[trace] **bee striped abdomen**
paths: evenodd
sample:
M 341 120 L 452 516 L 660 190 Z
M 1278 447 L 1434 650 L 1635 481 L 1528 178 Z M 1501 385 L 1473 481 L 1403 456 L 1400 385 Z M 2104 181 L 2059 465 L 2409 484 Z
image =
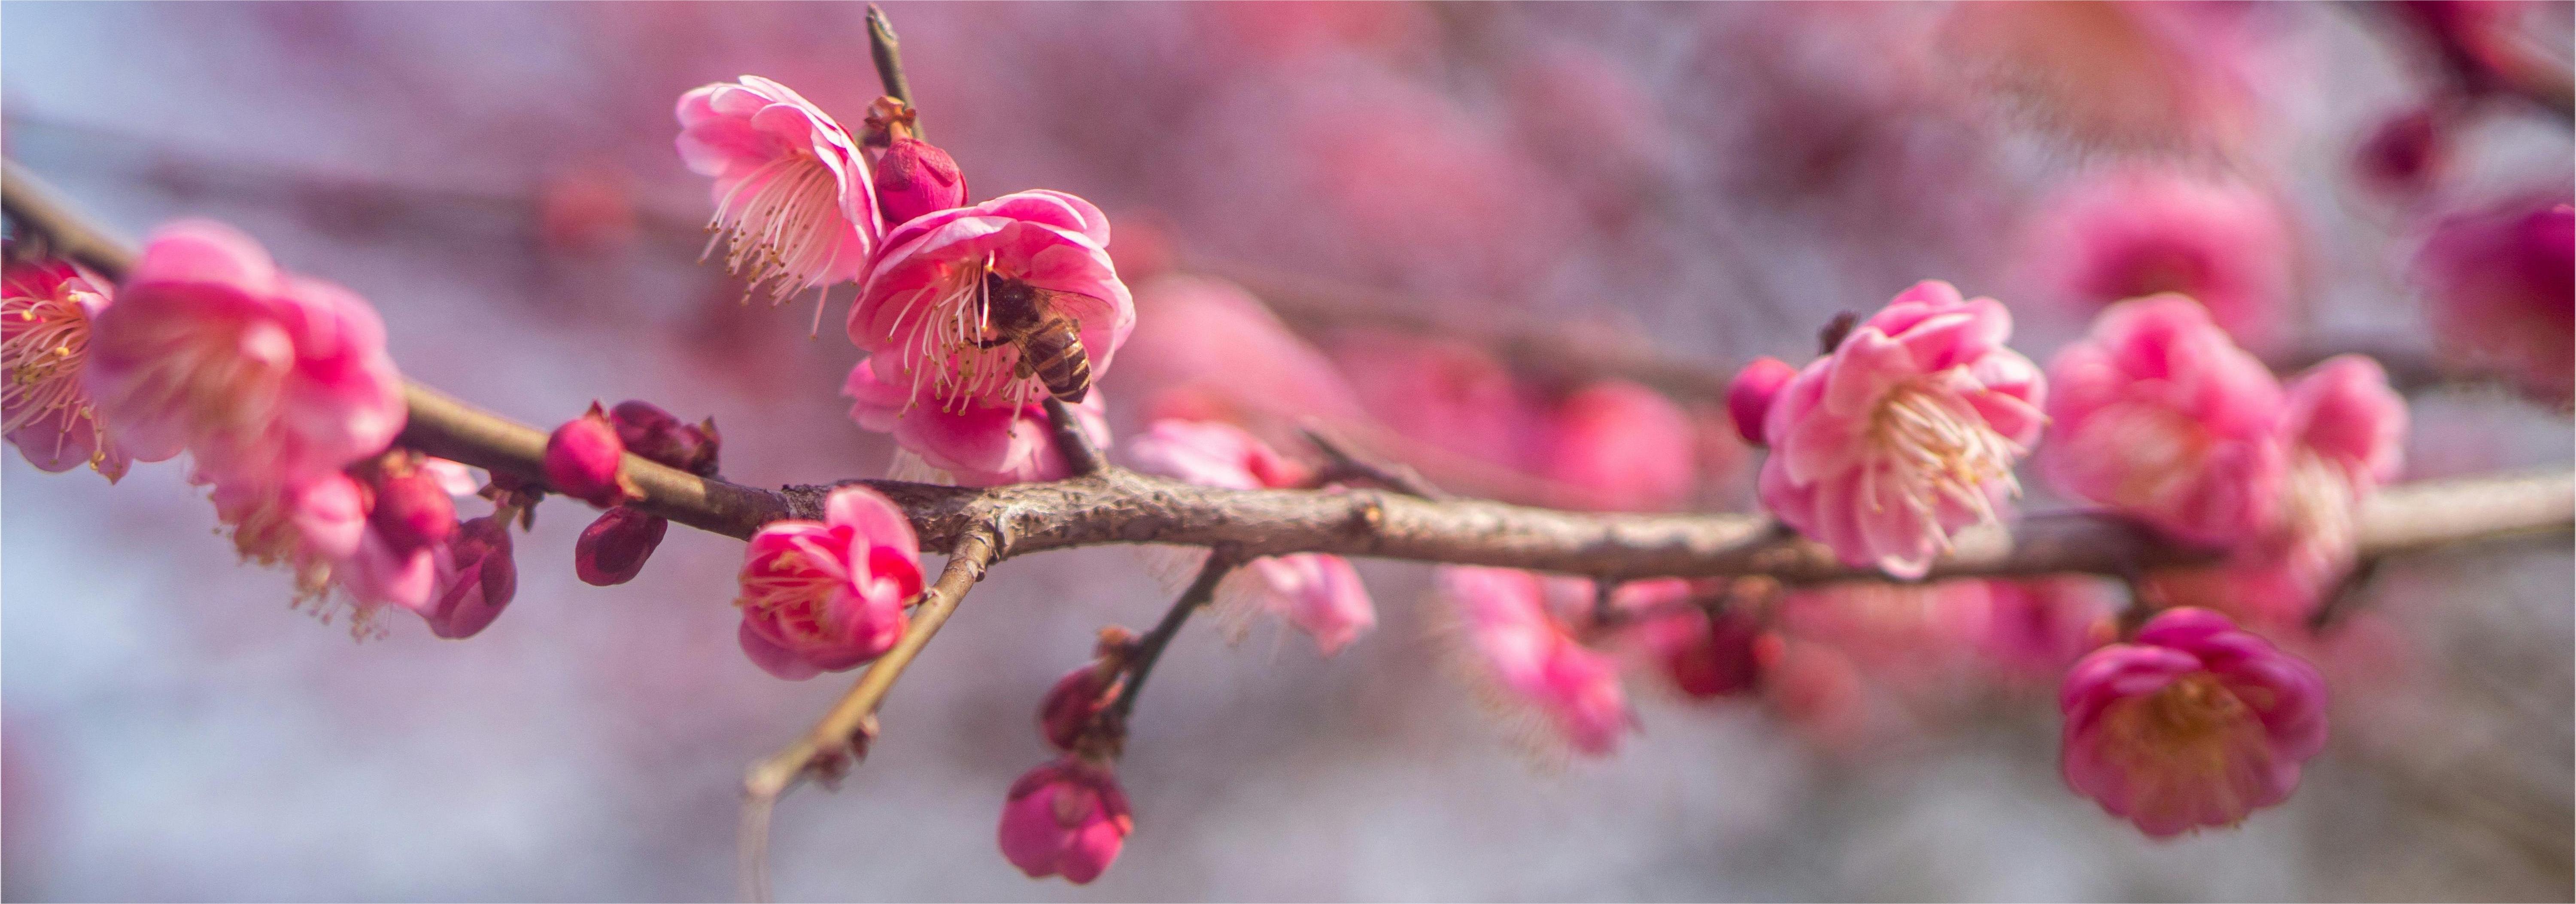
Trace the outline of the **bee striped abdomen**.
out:
M 1092 379 L 1089 358 L 1071 321 L 1059 319 L 1044 324 L 1026 336 L 1021 347 L 1023 367 L 1035 375 L 1055 398 L 1069 403 L 1080 402 L 1086 395 Z

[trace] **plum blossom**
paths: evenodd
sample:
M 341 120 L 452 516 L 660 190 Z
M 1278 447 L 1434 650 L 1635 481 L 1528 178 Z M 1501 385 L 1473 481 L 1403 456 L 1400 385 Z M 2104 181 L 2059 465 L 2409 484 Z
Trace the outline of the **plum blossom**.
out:
M 1568 614 L 1593 602 L 1592 582 L 1577 578 L 1544 576 L 1520 570 L 1446 565 L 1438 570 L 1438 583 L 1457 610 L 1465 641 L 1480 672 L 1491 680 L 1496 704 L 1532 709 L 1572 750 L 1601 757 L 1612 752 L 1634 721 L 1612 656 L 1587 648 L 1575 634 Z
M 1321 350 L 1296 334 L 1260 301 L 1233 283 L 1191 275 L 1171 275 L 1140 282 L 1135 292 L 1140 321 L 1120 356 L 1121 368 L 1109 387 L 1140 403 L 1144 419 L 1225 420 L 1245 425 L 1288 424 L 1310 417 L 1339 425 L 1366 417 L 1355 392 Z M 1132 227 L 1121 227 L 1121 252 L 1137 245 Z M 1132 275 L 1133 265 L 1121 262 L 1121 273 Z
M 1662 511 L 1678 508 L 1695 483 L 1696 434 L 1689 416 L 1665 396 L 1644 386 L 1623 380 L 1602 380 L 1578 388 L 1559 401 L 1542 422 L 1533 470 L 1540 476 L 1584 493 L 1592 509 L 1619 511 Z
M 2304 761 L 2321 751 L 2327 736 L 2326 687 L 2318 670 L 2206 609 L 2181 608 L 2165 611 L 2146 623 L 2133 642 L 2112 644 L 2083 657 L 2066 676 L 2059 698 L 2064 720 L 2061 765 L 2069 786 L 2152 837 L 2165 838 L 2200 828 L 2236 825 L 2254 810 L 2283 802 L 2297 786 Z
M 916 407 L 909 388 L 879 369 L 890 365 L 890 356 L 876 356 L 859 363 L 852 371 L 842 393 L 853 400 L 850 416 L 866 429 L 890 432 L 899 447 L 896 479 L 924 479 L 973 487 L 1061 479 L 1071 473 L 1054 441 L 1046 411 L 1039 403 L 997 404 L 966 402 L 943 407 Z M 1081 429 L 1099 446 L 1110 442 L 1103 396 L 1096 392 L 1070 407 Z
M 2005 677 L 2057 679 L 2075 659 L 2113 639 L 2115 603 L 2111 591 L 2101 580 L 2080 575 L 1984 582 L 1987 605 L 1976 645 Z
M 767 78 L 745 75 L 738 82 L 708 84 L 682 94 L 675 113 L 682 130 L 675 146 L 690 170 L 713 179 L 715 210 L 708 227 L 721 232 L 709 240 L 708 254 L 725 242 L 727 269 L 746 280 L 753 292 L 768 284 L 773 302 L 857 277 L 878 247 L 882 227 L 868 163 L 849 133 L 828 114 L 792 90 Z
M 1965 300 L 1946 282 L 1927 281 L 1910 288 L 1858 326 L 1832 353 L 1811 363 L 1780 390 L 1767 411 L 1764 433 L 1772 452 L 1759 474 L 1759 494 L 1766 508 L 1788 525 L 1832 548 L 1842 561 L 1908 579 L 1923 576 L 1957 530 L 1997 520 L 2006 496 L 2019 490 L 2011 469 L 2038 438 L 2043 426 L 2044 378 L 2029 360 L 2004 346 L 2011 329 L 2010 314 L 1992 298 Z
M 14 241 L 0 251 L 8 260 L 0 270 L 0 367 L 6 370 L 5 383 L 0 383 L 0 429 L 31 465 L 47 472 L 60 472 L 85 463 L 114 483 L 126 473 L 135 457 L 122 440 L 106 431 L 83 380 L 95 317 L 112 302 L 109 285 L 70 263 L 48 259 L 18 260 Z M 145 451 L 144 461 L 156 461 L 177 453 L 174 448 Z
M 923 590 L 917 539 L 903 512 L 884 496 L 859 485 L 836 488 L 826 500 L 824 521 L 783 520 L 766 523 L 747 546 L 736 606 L 743 611 L 739 642 L 751 660 L 780 679 L 802 680 L 826 671 L 848 670 L 882 655 L 899 640 L 906 626 L 905 606 Z
M 976 407 L 1008 412 L 1047 396 L 1048 390 L 1035 375 L 1019 374 L 1019 345 L 993 332 L 990 290 L 995 279 L 1015 281 L 1042 291 L 1037 302 L 1046 312 L 1074 320 L 1094 378 L 1104 375 L 1136 322 L 1132 299 L 1105 249 L 1111 239 L 1108 221 L 1095 206 L 1070 194 L 1033 189 L 920 216 L 889 232 L 880 255 L 867 271 L 847 326 L 851 340 L 872 355 L 862 366 L 876 380 L 900 388 L 907 406 L 954 412 Z
M 2527 393 L 2565 407 L 2576 393 L 2576 210 L 2562 196 L 2512 198 L 2490 207 L 2453 215 L 2438 223 L 2413 262 L 2414 280 L 2426 289 L 2440 346 L 2447 356 L 2501 367 Z
M 2286 464 L 2276 437 L 2284 411 L 2280 387 L 2268 369 L 2211 322 L 2205 309 L 2182 295 L 2166 294 L 2115 304 L 2098 316 L 2087 338 L 2063 349 L 2048 365 L 2050 438 L 2039 459 L 2053 486 L 2073 496 L 2121 509 L 2177 536 L 2201 543 L 2227 544 L 2258 533 L 2272 520 Z
M 334 567 L 355 557 L 368 524 L 364 491 L 347 475 L 335 472 L 288 487 L 269 487 L 248 483 L 216 483 L 211 494 L 219 522 L 231 528 L 231 538 L 242 559 L 265 566 L 283 566 L 295 571 L 298 603 L 313 602 L 327 623 L 331 613 L 318 607 L 330 591 Z M 371 607 L 361 607 L 353 616 L 352 632 L 363 634 L 370 630 Z
M 2292 298 L 2296 244 L 2286 217 L 2273 197 L 2245 183 L 2197 177 L 2167 169 L 2130 167 L 2107 170 L 2060 192 L 2034 219 L 2033 238 L 2023 257 L 2036 269 L 2032 277 L 2062 301 L 2086 311 L 2127 299 L 2172 292 L 2188 296 L 2208 309 L 2212 320 L 2247 346 L 2262 347 L 2276 335 Z
M 1109 761 L 1072 754 L 1034 769 L 1020 777 L 1008 791 L 998 830 L 999 846 L 1007 859 L 1032 879 L 1058 875 L 1075 884 L 1091 883 L 1116 859 L 1135 822 Z
M 256 242 L 228 227 L 204 220 L 167 225 L 150 237 L 116 302 L 95 318 L 86 383 L 113 432 L 131 448 L 153 452 L 185 446 L 210 482 L 269 489 L 310 484 L 388 446 L 405 421 L 398 374 L 385 350 L 382 324 L 365 301 L 337 286 L 279 271 Z
M 1216 601 L 1218 614 L 1238 640 L 1256 612 L 1276 613 L 1312 636 L 1320 652 L 1329 656 L 1376 624 L 1373 604 L 1354 568 L 1340 556 L 1303 553 L 1257 558 L 1219 583 Z M 1129 442 L 1127 451 L 1137 470 L 1201 485 L 1243 489 L 1304 487 L 1313 477 L 1306 465 L 1281 456 L 1253 435 L 1226 422 L 1163 420 Z

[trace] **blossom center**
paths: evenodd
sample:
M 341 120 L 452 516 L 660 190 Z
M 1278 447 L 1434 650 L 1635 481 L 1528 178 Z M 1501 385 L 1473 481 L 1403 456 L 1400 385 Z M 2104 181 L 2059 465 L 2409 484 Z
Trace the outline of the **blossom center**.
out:
M 2298 452 L 2286 478 L 2283 502 L 2283 515 L 2286 528 L 2297 540 L 2321 544 L 2330 549 L 2345 548 L 2354 542 L 2354 490 L 2342 467 L 2309 450 L 2303 449 Z
M 719 233 L 711 237 L 702 258 L 711 255 L 719 241 L 726 244 L 726 269 L 747 281 L 746 299 L 766 283 L 773 304 L 821 283 L 824 274 L 838 263 L 844 237 L 852 229 L 840 207 L 840 178 L 811 152 L 799 152 L 773 160 L 735 184 L 718 205 L 707 229 Z
M 5 383 L 0 383 L 0 411 L 6 412 L 0 432 L 13 433 L 27 426 L 61 414 L 68 429 L 71 417 L 88 414 L 91 406 L 78 378 L 85 362 L 91 327 L 84 301 L 94 295 L 65 287 L 51 297 L 9 298 L 6 312 L 0 314 L 0 364 L 7 372 Z
M 2142 775 L 2164 776 L 2168 782 L 2223 794 L 2229 793 L 2239 757 L 2266 751 L 2261 720 L 2248 703 L 2213 674 L 2203 671 L 2179 677 L 2158 692 L 2117 702 L 2105 717 L 2111 748 L 2132 761 Z
M 1873 414 L 1868 430 L 1869 444 L 1886 479 L 1880 490 L 1927 520 L 1936 522 L 1945 502 L 1974 512 L 1981 523 L 1998 520 L 1986 487 L 1999 480 L 2016 496 L 2020 490 L 2011 468 L 2024 449 L 1989 426 L 1984 417 L 1959 393 L 1917 380 L 1890 391 Z M 1885 494 L 1870 501 L 1882 507 L 1891 501 Z
M 2101 464 L 2117 464 L 2110 502 L 2124 506 L 2146 508 L 2175 499 L 2203 468 L 2215 445 L 2208 431 L 2188 415 L 2158 405 L 2120 404 L 2105 409 L 2096 416 L 2098 442 L 2086 445 L 2082 454 L 2101 457 Z
M 945 264 L 939 278 L 913 296 L 897 316 L 888 336 L 899 340 L 900 355 L 914 362 L 910 398 L 917 405 L 926 387 L 944 410 L 962 410 L 975 400 L 1000 400 L 1017 409 L 1042 390 L 1036 377 L 1021 377 L 1017 369 L 1021 353 L 1017 346 L 996 333 L 993 321 L 993 276 L 1012 279 L 1008 272 L 1000 272 L 993 254 L 979 258 Z M 1047 304 L 1042 295 L 1031 303 Z
M 812 549 L 791 549 L 767 558 L 756 573 L 743 577 L 738 605 L 771 623 L 787 638 L 795 641 L 826 642 L 837 636 L 829 604 L 835 593 L 847 589 L 847 581 L 821 564 L 827 560 Z

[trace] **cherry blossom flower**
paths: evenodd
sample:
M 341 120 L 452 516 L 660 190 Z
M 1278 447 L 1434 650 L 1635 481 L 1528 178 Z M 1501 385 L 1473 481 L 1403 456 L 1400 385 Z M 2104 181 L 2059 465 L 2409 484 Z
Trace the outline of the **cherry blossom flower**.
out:
M 2285 216 L 2274 198 L 2245 183 L 2202 178 L 2166 169 L 2130 167 L 2107 170 L 2060 192 L 2033 221 L 2032 240 L 2023 255 L 2035 271 L 2032 277 L 2061 301 L 2087 311 L 2127 299 L 2172 292 L 2188 296 L 2208 309 L 2212 320 L 2249 347 L 2262 347 L 2273 339 L 2287 314 L 2293 290 L 2296 243 Z
M 1766 416 L 1765 435 L 1772 451 L 1760 474 L 1759 493 L 1765 507 L 1787 524 L 1829 546 L 1843 562 L 1906 578 L 1921 577 L 1958 529 L 1997 521 L 2006 496 L 2019 490 L 2011 469 L 2038 438 L 2043 425 L 2044 379 L 2028 359 L 2003 346 L 2012 324 L 2004 305 L 1991 299 L 1964 300 L 1947 282 L 1927 281 L 1910 288 L 1855 329 L 1834 352 L 1811 363 L 1778 392 Z
M 1087 884 L 1097 878 L 1118 855 L 1135 822 L 1110 762 L 1070 755 L 1031 770 L 1016 781 L 1009 791 L 998 829 L 999 846 L 1007 859 L 1032 879 L 1058 875 L 1075 884 Z
M 773 302 L 858 277 L 880 244 L 879 212 L 868 164 L 848 132 L 819 107 L 777 82 L 748 74 L 735 83 L 713 83 L 683 93 L 675 112 L 682 131 L 675 146 L 690 170 L 714 179 L 712 193 L 716 207 L 708 227 L 722 232 L 710 239 L 708 253 L 724 241 L 727 269 L 746 280 L 754 292 L 768 284 Z
M 901 388 L 908 405 L 954 413 L 978 406 L 1007 413 L 1049 393 L 1037 376 L 1018 374 L 1020 345 L 994 332 L 992 279 L 1015 281 L 1042 291 L 1036 302 L 1044 313 L 1074 320 L 1094 380 L 1104 374 L 1135 324 L 1133 301 L 1106 251 L 1111 232 L 1106 217 L 1092 204 L 1060 191 L 1030 190 L 918 217 L 887 234 L 882 252 L 867 272 L 847 326 L 851 340 L 872 355 L 863 365 L 876 379 Z
M 968 402 L 942 407 L 915 407 L 909 388 L 879 370 L 890 365 L 890 356 L 875 356 L 854 366 L 843 393 L 854 400 L 850 416 L 864 428 L 891 433 L 900 450 L 893 477 L 978 487 L 1060 479 L 1071 473 L 1052 439 L 1050 423 L 1042 404 L 1027 401 L 1015 406 Z M 1109 444 L 1103 395 L 1096 392 L 1071 407 L 1080 426 L 1097 445 Z
M 1679 507 L 1695 484 L 1696 433 L 1688 415 L 1663 395 L 1637 383 L 1604 379 L 1569 392 L 1544 418 L 1533 464 L 1537 475 L 1583 492 L 1590 509 L 1617 511 L 1665 511 Z
M 2063 349 L 2050 363 L 2050 441 L 2039 459 L 2053 486 L 2072 496 L 2119 508 L 2183 539 L 2210 544 L 2233 543 L 2260 532 L 2271 522 L 2286 463 L 2276 436 L 2284 411 L 2279 384 L 2262 363 L 2236 346 L 2199 305 L 2180 295 L 2167 294 L 2115 304 L 2097 318 L 2087 338 Z
M 902 511 L 885 497 L 865 487 L 845 485 L 826 498 L 824 521 L 783 520 L 766 523 L 747 545 L 736 606 L 743 611 L 739 642 L 754 662 L 781 679 L 802 680 L 825 671 L 847 670 L 882 655 L 901 637 L 906 625 L 905 606 L 924 589 L 916 537 Z
M 1308 633 L 1324 655 L 1331 655 L 1375 624 L 1374 606 L 1355 570 L 1342 557 L 1319 554 L 1294 554 L 1256 559 L 1223 580 L 1217 588 L 1216 611 L 1230 634 L 1239 640 L 1256 612 L 1275 613 Z M 1161 420 L 1128 444 L 1127 451 L 1137 470 L 1202 485 L 1244 489 L 1300 487 L 1311 481 L 1311 471 L 1301 463 L 1285 458 L 1245 430 L 1222 422 Z
M 123 476 L 136 456 L 119 437 L 111 436 L 102 424 L 82 375 L 88 362 L 93 319 L 110 304 L 113 295 L 107 284 L 70 263 L 49 259 L 18 260 L 13 241 L 0 251 L 9 261 L 0 270 L 0 367 L 7 371 L 0 395 L 0 429 L 31 465 L 48 472 L 60 472 L 85 463 L 114 483 Z M 145 451 L 144 461 L 156 461 L 177 453 L 175 448 Z
M 337 286 L 279 271 L 257 243 L 228 227 L 204 220 L 166 226 L 150 238 L 115 304 L 96 317 L 85 380 L 111 430 L 137 451 L 185 447 L 211 482 L 270 488 L 308 484 L 387 447 L 406 420 L 397 371 L 385 352 L 382 325 L 365 301 Z
M 1578 578 L 1548 577 L 1518 570 L 1446 565 L 1438 570 L 1438 584 L 1457 610 L 1465 640 L 1482 674 L 1491 679 L 1495 704 L 1532 709 L 1572 750 L 1599 757 L 1613 752 L 1634 721 L 1612 656 L 1587 648 L 1573 632 L 1572 621 L 1564 613 L 1593 604 L 1592 582 Z
M 2168 837 L 2199 828 L 2235 825 L 2256 809 L 2280 803 L 2298 786 L 2303 762 L 2321 750 L 2327 737 L 2326 688 L 2317 670 L 2208 610 L 2180 607 L 2150 619 L 2133 642 L 2108 645 L 2086 656 L 2068 673 L 2059 696 L 2064 719 L 2062 769 L 2071 787 L 2152 837 Z
M 2565 407 L 2576 393 L 2576 210 L 2561 197 L 2516 197 L 2490 207 L 2454 215 L 2438 223 L 2413 262 L 2414 278 L 2428 293 L 2440 346 L 2448 356 L 2502 367 L 2528 393 Z

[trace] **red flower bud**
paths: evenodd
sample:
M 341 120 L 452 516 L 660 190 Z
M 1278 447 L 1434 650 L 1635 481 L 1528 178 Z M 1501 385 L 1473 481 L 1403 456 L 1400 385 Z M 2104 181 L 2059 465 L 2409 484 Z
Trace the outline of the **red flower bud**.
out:
M 1775 394 L 1796 374 L 1796 370 L 1779 359 L 1764 357 L 1749 363 L 1730 383 L 1727 399 L 1729 414 L 1740 436 L 1752 446 L 1766 446 L 1763 423 Z
M 1691 642 L 1675 645 L 1664 651 L 1665 666 L 1679 688 L 1694 698 L 1706 699 L 1751 690 L 1759 684 L 1761 672 L 1755 651 L 1756 644 L 1762 633 L 1762 625 L 1749 615 L 1729 610 L 1707 617 L 1704 631 Z
M 1124 686 L 1124 671 L 1135 650 L 1136 638 L 1126 629 L 1113 625 L 1100 630 L 1093 661 L 1062 676 L 1042 700 L 1038 718 L 1042 735 L 1059 750 L 1072 751 L 1102 711 L 1114 701 Z
M 549 438 L 545 452 L 544 465 L 547 479 L 556 491 L 604 508 L 616 505 L 634 495 L 624 481 L 620 469 L 624 447 L 614 426 L 595 401 L 587 413 L 558 427 Z
M 472 636 L 487 627 L 513 599 L 516 587 L 515 564 L 506 520 L 487 515 L 463 523 L 448 548 L 456 570 L 425 617 L 434 635 L 442 638 L 459 639 Z
M 666 534 L 667 520 L 621 505 L 609 510 L 583 530 L 576 544 L 576 572 L 580 579 L 595 586 L 612 586 L 624 583 L 635 577 Z
M 2423 193 L 2440 177 L 2449 157 L 2449 143 L 2446 125 L 2437 109 L 2423 108 L 2399 115 L 2381 124 L 2357 150 L 2355 164 L 2362 181 L 2369 187 L 2400 196 L 2409 196 Z
M 967 187 L 961 171 L 951 156 L 940 148 L 911 137 L 895 137 L 878 163 L 873 178 L 881 212 L 889 229 L 924 214 L 964 206 L 967 198 Z
M 714 476 L 717 472 L 719 438 L 711 418 L 699 425 L 688 425 L 659 407 L 639 400 L 627 400 L 614 407 L 609 416 L 626 450 L 655 462 L 703 476 Z
M 374 486 L 374 505 L 368 516 L 372 526 L 386 539 L 396 552 L 406 556 L 418 549 L 446 543 L 459 527 L 456 512 L 448 490 L 431 474 L 404 464 L 398 464 L 385 470 Z

